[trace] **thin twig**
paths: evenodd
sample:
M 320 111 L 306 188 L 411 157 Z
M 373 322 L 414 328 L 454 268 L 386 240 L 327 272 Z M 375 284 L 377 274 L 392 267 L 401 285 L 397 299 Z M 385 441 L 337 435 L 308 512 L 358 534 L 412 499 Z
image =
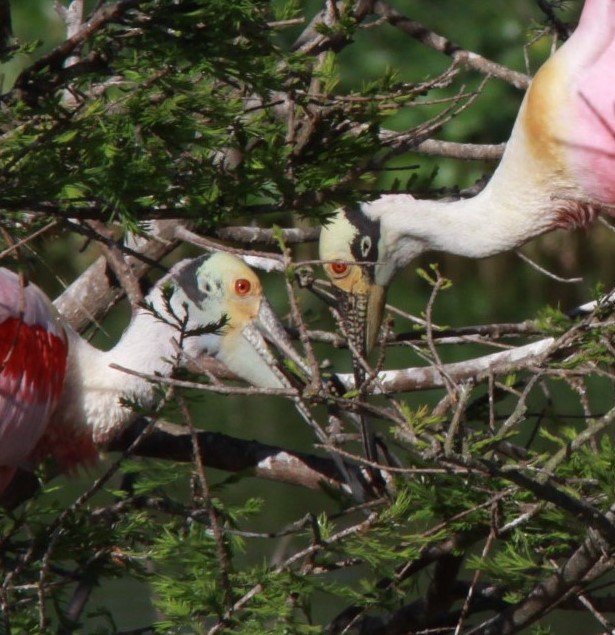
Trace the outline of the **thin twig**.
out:
M 231 565 L 227 546 L 225 542 L 223 524 L 213 499 L 204 467 L 203 456 L 204 449 L 200 445 L 196 429 L 192 417 L 185 400 L 181 393 L 174 396 L 177 401 L 183 418 L 190 432 L 193 450 L 193 458 L 206 509 L 210 520 L 210 524 L 216 546 L 216 552 L 219 566 L 220 582 L 226 607 L 231 607 L 233 599 L 233 591 L 230 577 Z
M 532 259 L 519 250 L 518 250 L 514 253 L 522 260 L 528 264 L 537 271 L 558 282 L 570 284 L 576 284 L 584 282 L 582 277 L 566 278 L 558 276 L 539 265 Z

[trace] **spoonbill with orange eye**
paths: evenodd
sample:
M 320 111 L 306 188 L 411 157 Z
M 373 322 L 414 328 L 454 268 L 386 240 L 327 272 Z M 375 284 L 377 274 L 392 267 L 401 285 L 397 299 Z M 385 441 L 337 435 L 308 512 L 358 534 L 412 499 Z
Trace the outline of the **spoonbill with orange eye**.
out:
M 46 455 L 52 455 L 64 469 L 69 470 L 97 460 L 99 450 L 136 416 L 126 400 L 150 408 L 157 400 L 156 386 L 143 378 L 112 367 L 116 365 L 147 375 L 169 376 L 173 370 L 179 341 L 188 358 L 208 354 L 216 357 L 239 376 L 258 386 L 283 387 L 284 381 L 279 370 L 273 368 L 263 352 L 267 348 L 262 333 L 273 339 L 280 338 L 279 348 L 292 355 L 292 346 L 266 299 L 257 275 L 239 259 L 226 253 L 220 252 L 177 264 L 152 290 L 115 347 L 107 352 L 96 349 L 63 322 L 44 293 L 33 284 L 25 284 L 19 276 L 6 269 L 0 269 L 0 461 L 0 494 L 4 491 L 19 466 L 28 465 Z M 218 325 L 218 332 L 204 332 L 207 325 Z
M 590 224 L 602 208 L 612 214 L 615 201 L 615 0 L 586 0 L 577 30 L 539 70 L 526 93 L 501 162 L 486 187 L 476 197 L 456 201 L 418 200 L 408 194 L 386 195 L 353 209 L 340 209 L 331 223 L 323 227 L 320 240 L 320 258 L 326 261 L 325 271 L 333 283 L 349 335 L 358 349 L 365 352 L 375 343 L 382 318 L 387 288 L 395 273 L 424 251 L 435 250 L 476 258 L 485 257 L 516 248 L 532 238 L 556 228 L 573 228 Z

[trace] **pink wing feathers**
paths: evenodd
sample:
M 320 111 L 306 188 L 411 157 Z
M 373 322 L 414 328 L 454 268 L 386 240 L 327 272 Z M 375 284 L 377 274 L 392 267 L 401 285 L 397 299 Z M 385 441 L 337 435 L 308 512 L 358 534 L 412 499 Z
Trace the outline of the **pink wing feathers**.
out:
M 31 284 L 23 285 L 18 275 L 0 267 L 0 494 L 12 479 L 16 467 L 27 459 L 43 434 L 61 394 L 66 370 L 67 350 L 67 339 L 58 315 L 48 298 L 39 288 Z
M 615 0 L 586 0 L 577 29 L 561 49 L 562 54 L 557 56 L 561 63 L 558 70 L 564 78 L 568 75 L 567 98 L 560 102 L 562 122 L 562 128 L 558 135 L 563 142 L 566 158 L 585 196 L 607 204 L 615 204 Z
M 615 0 L 586 0 L 577 29 L 552 57 L 541 67 L 531 85 L 521 114 L 523 123 L 532 152 L 549 169 L 547 186 L 564 195 L 610 204 L 615 203 Z
M 571 109 L 574 126 L 571 132 L 573 142 L 569 149 L 569 158 L 585 193 L 590 197 L 609 204 L 615 204 L 615 0 L 586 0 L 577 30 L 570 40 L 577 37 L 579 52 L 586 62 L 578 70 L 573 82 L 572 93 L 573 104 Z

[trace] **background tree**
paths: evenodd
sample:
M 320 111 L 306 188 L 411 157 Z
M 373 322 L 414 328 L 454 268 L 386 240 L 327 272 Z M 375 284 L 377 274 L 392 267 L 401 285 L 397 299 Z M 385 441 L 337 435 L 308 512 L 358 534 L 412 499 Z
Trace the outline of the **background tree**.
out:
M 613 328 L 607 301 L 571 313 L 544 307 L 549 300 L 567 309 L 590 298 L 597 283 L 613 284 L 609 229 L 580 236 L 549 235 L 526 250 L 566 276 L 583 272 L 587 281 L 577 286 L 551 280 L 509 255 L 479 264 L 432 256 L 397 284 L 395 326 L 373 369 L 408 368 L 381 376 L 357 395 L 348 372 L 351 359 L 323 304 L 297 283 L 321 287 L 301 263 L 314 257 L 315 223 L 336 207 L 397 189 L 436 197 L 476 189 L 497 160 L 531 73 L 578 15 L 580 2 L 570 3 L 569 12 L 549 2 L 380 2 L 271 3 L 252 0 L 131 0 L 55 3 L 0 2 L 4 84 L 0 114 L 0 200 L 4 266 L 23 269 L 53 296 L 70 281 L 55 303 L 75 329 L 92 329 L 125 294 L 133 305 L 140 301 L 143 277 L 220 240 L 236 249 L 263 250 L 278 273 L 268 274 L 267 289 L 280 311 L 290 312 L 289 325 L 311 360 L 332 359 L 342 390 L 315 381 L 286 400 L 202 374 L 161 384 L 166 406 L 154 419 L 144 417 L 114 443 L 100 469 L 69 481 L 43 465 L 40 491 L 24 501 L 30 480 L 25 474 L 10 495 L 21 504 L 1 516 L 0 632 L 243 632 L 418 633 L 611 632 L 610 572 L 615 541 L 613 497 Z M 345 413 L 369 415 L 378 433 L 382 464 L 365 466 L 353 421 Z M 317 440 L 293 407 L 299 399 L 326 436 Z M 118 316 L 104 325 L 113 333 L 122 327 Z M 365 484 L 370 466 L 377 488 Z M 529 41 L 529 69 L 522 55 Z

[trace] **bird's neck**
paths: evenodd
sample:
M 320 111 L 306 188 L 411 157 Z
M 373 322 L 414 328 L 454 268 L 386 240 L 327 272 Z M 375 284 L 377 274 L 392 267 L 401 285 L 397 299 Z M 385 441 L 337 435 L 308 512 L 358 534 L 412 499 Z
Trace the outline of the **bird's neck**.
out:
M 363 205 L 364 212 L 373 219 L 379 219 L 382 238 L 395 269 L 405 265 L 422 252 L 434 250 L 475 258 L 482 258 L 518 247 L 533 238 L 558 226 L 583 226 L 593 214 L 569 199 L 579 195 L 568 175 L 557 161 L 546 162 L 530 149 L 524 130 L 523 119 L 526 108 L 524 102 L 502 160 L 486 187 L 473 198 L 450 201 L 418 200 L 409 195 L 389 195 Z
M 173 359 L 177 357 L 179 333 L 178 329 L 172 324 L 157 318 L 149 310 L 139 309 L 135 314 L 129 325 L 116 345 L 110 350 L 103 353 L 102 359 L 104 364 L 115 364 L 142 374 L 167 376 L 171 373 L 173 366 Z M 140 384 L 149 385 L 147 381 L 140 378 L 136 378 Z M 120 386 L 125 384 L 119 378 Z M 127 375 L 118 371 L 123 374 L 125 380 Z
M 383 243 L 387 245 L 387 253 L 392 259 L 391 265 L 396 269 L 407 264 L 420 253 L 427 251 L 440 251 L 475 258 L 485 257 L 518 247 L 526 241 L 548 230 L 554 222 L 548 216 L 549 203 L 538 193 L 533 197 L 527 190 L 518 192 L 515 196 L 500 195 L 495 184 L 491 184 L 474 198 L 455 201 L 417 200 L 409 196 L 398 196 L 384 197 L 369 205 L 367 212 L 371 217 L 374 207 L 386 208 L 386 213 L 382 214 L 380 227 Z
M 61 419 L 58 423 L 60 428 L 68 426 L 90 436 L 96 445 L 104 444 L 119 432 L 134 416 L 132 408 L 121 402 L 126 401 L 149 407 L 155 403 L 157 396 L 155 385 L 144 378 L 110 366 L 116 365 L 138 374 L 169 376 L 172 371 L 176 348 L 177 330 L 171 325 L 158 320 L 148 312 L 140 309 L 135 315 L 118 343 L 110 351 L 102 351 L 94 347 L 73 331 L 69 331 L 69 356 L 66 381 L 61 403 L 57 411 Z
M 590 130 L 583 127 L 583 119 L 575 109 L 579 92 L 583 92 L 597 111 L 603 109 L 603 120 L 610 121 L 613 105 L 613 64 L 615 24 L 615 2 L 611 0 L 586 0 L 579 27 L 572 36 L 539 70 L 524 98 L 502 160 L 485 189 L 474 198 L 452 202 L 417 200 L 408 195 L 386 196 L 364 206 L 365 214 L 374 219 L 379 218 L 382 238 L 395 268 L 402 266 L 424 250 L 440 250 L 471 257 L 482 257 L 515 248 L 546 231 L 559 227 L 569 228 L 588 225 L 596 216 L 600 206 L 587 201 L 592 198 L 607 202 L 615 199 L 615 189 L 612 185 L 613 161 L 613 133 L 595 113 L 584 113 L 594 127 Z M 591 160 L 578 150 L 588 145 L 604 151 L 593 154 Z M 595 84 L 583 85 L 592 66 L 598 73 Z M 581 169 L 570 158 L 580 153 Z

